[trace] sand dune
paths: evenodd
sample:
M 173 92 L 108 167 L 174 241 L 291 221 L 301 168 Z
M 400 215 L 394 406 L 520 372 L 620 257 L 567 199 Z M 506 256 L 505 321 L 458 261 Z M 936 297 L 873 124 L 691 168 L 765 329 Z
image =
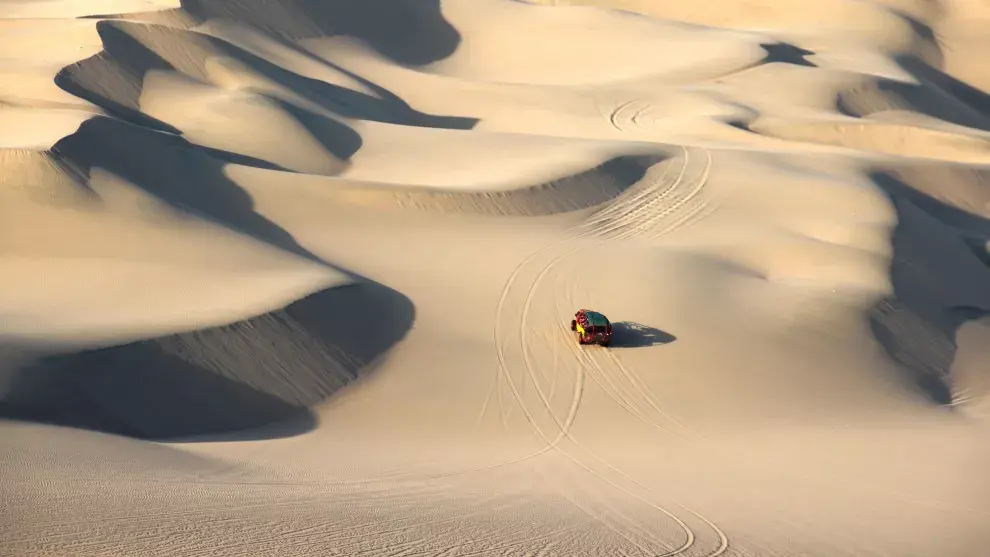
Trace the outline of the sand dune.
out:
M 5 417 L 50 422 L 142 438 L 167 438 L 237 431 L 283 422 L 310 424 L 313 419 L 306 411 L 354 379 L 403 335 L 413 319 L 413 309 L 408 300 L 382 286 L 361 284 L 320 291 L 277 311 L 229 325 L 89 351 L 51 356 L 30 364 L 22 363 L 14 374 L 6 378 Z
M 486 82 L 497 82 L 584 86 L 697 70 L 698 65 L 714 66 L 725 72 L 755 62 L 764 55 L 758 44 L 758 36 L 748 36 L 743 33 L 685 26 L 676 22 L 642 18 L 615 11 L 577 7 L 548 7 L 496 0 L 482 0 L 478 2 L 450 2 L 442 12 L 461 32 L 463 37 L 457 49 L 448 57 L 429 66 L 426 70 Z M 513 41 L 505 41 L 503 29 L 514 29 Z
M 551 0 L 240 0 L 163 2 L 63 0 L 0 3 L 0 462 L 0 555 L 381 555 L 982 556 L 990 539 L 988 336 L 990 332 L 990 114 L 985 29 L 990 9 L 978 0 L 785 1 Z M 579 308 L 597 309 L 614 321 L 611 346 L 579 346 L 567 323 Z

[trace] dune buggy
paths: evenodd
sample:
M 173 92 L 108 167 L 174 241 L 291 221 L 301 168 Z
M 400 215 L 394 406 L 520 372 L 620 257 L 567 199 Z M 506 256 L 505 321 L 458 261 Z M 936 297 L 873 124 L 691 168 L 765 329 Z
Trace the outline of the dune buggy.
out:
M 612 337 L 612 326 L 607 317 L 600 313 L 585 309 L 581 309 L 575 314 L 575 318 L 571 322 L 571 330 L 577 332 L 579 344 L 592 344 L 596 343 L 604 346 L 608 346 Z

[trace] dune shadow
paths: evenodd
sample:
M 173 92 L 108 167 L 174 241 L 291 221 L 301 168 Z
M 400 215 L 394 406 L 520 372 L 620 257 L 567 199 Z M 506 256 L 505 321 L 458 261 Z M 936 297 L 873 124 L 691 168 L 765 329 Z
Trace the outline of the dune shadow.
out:
M 182 130 L 142 112 L 139 106 L 144 77 L 151 71 L 180 72 L 194 79 L 205 79 L 204 63 L 211 53 L 207 48 L 192 48 L 194 61 L 190 62 L 188 57 L 179 57 L 181 67 L 177 67 L 127 32 L 128 28 L 141 28 L 143 25 L 126 22 L 101 21 L 96 25 L 105 49 L 96 55 L 66 67 L 59 71 L 55 78 L 56 85 L 67 92 L 101 107 L 110 115 L 138 126 L 181 136 Z M 292 106 L 293 110 L 285 112 L 309 130 L 318 129 L 324 132 L 312 134 L 334 156 L 343 160 L 350 158 L 360 147 L 362 142 L 359 134 L 347 125 Z M 283 169 L 279 164 L 245 155 L 204 147 L 226 161 L 268 169 Z M 152 30 L 143 30 L 150 40 L 157 33 L 166 35 L 183 33 L 196 36 L 193 32 L 145 26 Z M 208 41 L 204 35 L 198 35 L 197 39 L 188 41 L 194 47 Z M 324 83 L 324 86 L 348 93 L 361 94 L 342 87 Z M 283 110 L 289 103 L 265 96 Z M 213 39 L 208 39 L 219 44 L 227 44 Z M 325 97 L 322 104 L 331 104 Z M 254 56 L 242 51 L 246 57 Z
M 138 187 L 181 212 L 189 213 L 221 224 L 229 228 L 312 261 L 327 264 L 323 260 L 299 245 L 289 233 L 256 211 L 251 196 L 222 172 L 226 162 L 215 158 L 180 137 L 151 131 L 113 118 L 98 116 L 85 121 L 76 132 L 59 140 L 50 151 L 86 181 L 90 178 L 91 169 L 98 168 L 108 171 Z
M 55 85 L 66 92 L 100 107 L 108 114 L 143 127 L 176 135 L 181 134 L 181 130 L 165 122 L 144 113 L 140 109 L 140 85 L 146 72 L 155 70 L 166 71 L 175 69 L 152 52 L 132 39 L 122 50 L 128 54 L 122 59 L 114 57 L 105 49 L 97 54 L 61 69 L 54 78 Z M 102 21 L 97 23 L 97 30 L 104 42 L 109 29 L 114 28 Z M 111 37 L 115 34 L 110 30 Z
M 295 435 L 316 425 L 310 408 L 375 366 L 373 362 L 408 331 L 414 316 L 413 304 L 402 294 L 323 260 L 298 244 L 288 232 L 256 211 L 250 195 L 224 175 L 225 163 L 177 136 L 153 131 L 113 118 L 98 116 L 84 122 L 75 133 L 57 142 L 50 153 L 78 176 L 84 188 L 94 167 L 111 172 L 181 212 L 216 222 L 230 229 L 341 272 L 358 284 L 318 292 L 283 309 L 238 323 L 117 346 L 48 356 L 20 368 L 4 382 L 10 387 L 0 398 L 0 417 L 66 425 L 146 439 L 168 439 L 237 434 L 241 439 Z
M 210 83 L 206 62 L 219 54 L 228 57 L 291 92 L 291 96 L 343 117 L 388 123 L 463 130 L 474 128 L 479 120 L 475 118 L 433 115 L 417 111 L 391 92 L 291 44 L 285 44 L 300 54 L 358 81 L 375 92 L 376 96 L 297 74 L 222 40 L 201 33 L 162 26 L 119 21 L 99 21 L 96 26 L 103 44 L 103 52 L 64 68 L 54 77 L 57 86 L 104 109 L 110 114 L 138 125 L 175 134 L 182 134 L 179 128 L 141 112 L 140 101 L 144 79 L 148 72 L 177 72 L 200 82 Z M 324 141 L 328 150 L 343 159 L 350 157 L 361 145 L 360 136 L 348 126 L 279 98 L 278 103 L 294 118 L 307 127 L 333 127 L 332 141 Z
M 388 89 L 327 59 L 301 48 L 294 43 L 281 40 L 280 42 L 300 55 L 324 65 L 356 81 L 374 93 L 377 97 L 358 93 L 360 96 L 352 97 L 358 102 L 370 103 L 387 107 L 391 118 L 380 121 L 389 123 L 434 128 L 464 130 L 471 130 L 480 122 L 479 118 L 429 114 L 416 110 L 400 97 Z M 340 114 L 346 116 L 359 118 L 371 111 L 349 113 L 345 108 Z M 348 92 L 356 93 L 354 90 L 347 89 Z
M 383 55 L 400 64 L 416 66 L 437 62 L 453 54 L 461 42 L 461 35 L 443 16 L 440 0 L 282 0 L 278 3 L 264 0 L 180 0 L 181 8 L 199 23 L 216 18 L 232 19 L 262 30 L 271 35 L 293 41 L 310 38 L 346 36 L 361 40 Z
M 477 214 L 531 216 L 556 214 L 590 209 L 599 212 L 607 210 L 609 203 L 644 179 L 649 168 L 665 160 L 665 156 L 647 155 L 621 155 L 609 159 L 592 168 L 516 189 L 505 191 L 461 191 L 456 188 L 440 190 L 431 190 L 394 186 L 381 186 L 361 192 L 364 196 L 374 195 L 409 210 L 447 212 L 451 211 Z
M 893 252 L 890 268 L 893 295 L 879 300 L 869 313 L 869 324 L 875 338 L 898 365 L 904 379 L 912 384 L 932 402 L 943 407 L 952 407 L 954 396 L 951 369 L 955 359 L 957 331 L 968 322 L 990 316 L 990 291 L 986 287 L 990 272 L 984 259 L 973 252 L 972 236 L 990 237 L 990 220 L 949 205 L 908 184 L 912 180 L 959 178 L 953 168 L 935 163 L 935 174 L 926 174 L 925 168 L 910 168 L 899 170 L 877 168 L 869 176 L 890 197 L 899 218 L 891 237 Z
M 760 46 L 767 52 L 760 64 L 779 63 L 783 63 L 800 66 L 811 67 L 818 67 L 813 63 L 805 58 L 816 53 L 802 48 L 792 44 L 778 41 L 773 43 L 761 43 Z
M 609 346 L 615 348 L 638 348 L 668 344 L 676 340 L 675 336 L 662 330 L 635 322 L 624 321 L 612 323 L 613 336 Z
M 758 133 L 753 130 L 752 126 L 753 120 L 746 120 L 735 118 L 731 118 L 723 121 L 726 125 L 739 130 L 750 133 Z
M 903 55 L 895 58 L 896 62 L 906 71 L 921 82 L 933 85 L 976 112 L 986 118 L 990 118 L 990 95 L 948 74 L 927 62 L 923 58 L 913 55 Z M 975 126 L 961 122 L 955 122 L 962 125 Z M 985 122 L 980 128 L 986 130 Z
M 266 96 L 266 98 L 296 120 L 317 142 L 342 161 L 347 161 L 359 150 L 363 143 L 360 135 L 349 127 L 333 119 L 309 112 L 291 103 L 275 98 Z
M 294 172 L 276 163 L 252 156 L 197 144 L 195 147 L 199 149 L 204 153 L 218 160 L 227 162 L 243 166 L 247 166 L 261 169 L 272 170 L 283 172 Z
M 944 53 L 935 31 L 932 27 L 901 9 L 891 6 L 886 9 L 909 25 L 914 35 L 914 39 L 907 53 L 902 53 L 902 56 L 916 57 L 928 63 L 941 68 L 944 63 Z
M 990 219 L 948 204 L 929 195 L 920 189 L 910 185 L 911 180 L 924 180 L 936 183 L 944 183 L 950 181 L 972 181 L 979 185 L 990 181 L 990 168 L 979 169 L 955 165 L 935 163 L 931 164 L 920 164 L 901 171 L 885 169 L 876 169 L 869 174 L 870 179 L 875 183 L 891 198 L 908 202 L 928 215 L 949 227 L 961 232 L 990 236 Z M 990 201 L 990 190 L 987 190 L 987 201 Z
M 867 84 L 865 94 L 862 87 L 840 94 L 836 100 L 836 109 L 843 114 L 855 117 L 863 117 L 879 110 L 893 109 L 907 109 L 954 124 L 984 131 L 990 131 L 990 95 L 950 75 L 943 70 L 945 56 L 935 32 L 931 27 L 902 11 L 895 9 L 889 10 L 911 26 L 915 39 L 908 51 L 894 55 L 894 62 L 918 83 L 910 83 L 884 78 L 876 78 Z M 888 100 L 882 100 L 879 107 L 873 106 L 871 98 L 878 94 Z M 856 97 L 867 97 L 863 101 Z
M 361 376 L 372 372 L 385 353 L 405 336 L 415 316 L 414 305 L 403 295 L 379 284 L 364 283 L 322 290 L 277 311 L 231 324 L 109 347 L 47 356 L 5 372 L 7 388 L 0 399 L 0 417 L 94 430 L 143 439 L 196 441 L 198 436 L 223 436 L 226 440 L 289 436 L 312 429 L 316 422 L 311 408 Z
M 990 131 L 990 98 L 984 93 L 931 66 L 916 56 L 905 55 L 896 57 L 897 64 L 920 83 L 907 83 L 886 78 L 875 78 L 860 86 L 839 93 L 835 102 L 836 111 L 847 116 L 862 117 L 885 110 L 909 110 L 953 124 L 983 131 Z
M 955 356 L 954 329 L 946 330 L 927 321 L 908 305 L 895 296 L 883 299 L 870 310 L 869 323 L 872 334 L 893 360 L 897 362 L 904 379 L 913 385 L 931 401 L 937 405 L 948 406 L 952 404 L 953 398 L 951 387 L 950 369 Z

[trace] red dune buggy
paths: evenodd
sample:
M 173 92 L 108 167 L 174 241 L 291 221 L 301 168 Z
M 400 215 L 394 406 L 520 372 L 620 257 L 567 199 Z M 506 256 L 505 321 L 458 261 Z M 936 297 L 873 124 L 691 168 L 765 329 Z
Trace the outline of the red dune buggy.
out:
M 571 320 L 571 330 L 578 332 L 578 340 L 579 344 L 591 344 L 596 343 L 604 346 L 608 346 L 612 337 L 612 325 L 604 315 L 600 313 L 585 309 L 581 309 L 575 315 L 575 319 Z

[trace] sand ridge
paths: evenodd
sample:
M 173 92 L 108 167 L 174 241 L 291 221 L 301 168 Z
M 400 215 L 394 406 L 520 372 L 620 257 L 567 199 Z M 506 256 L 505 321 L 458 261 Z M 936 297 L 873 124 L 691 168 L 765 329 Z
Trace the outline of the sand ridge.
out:
M 0 555 L 377 555 L 982 556 L 990 539 L 987 342 L 990 311 L 990 116 L 985 31 L 990 9 L 978 0 L 724 0 L 694 3 L 634 0 L 61 0 L 0 3 L 0 464 Z M 578 308 L 598 309 L 614 321 L 611 346 L 579 346 L 567 323 Z

